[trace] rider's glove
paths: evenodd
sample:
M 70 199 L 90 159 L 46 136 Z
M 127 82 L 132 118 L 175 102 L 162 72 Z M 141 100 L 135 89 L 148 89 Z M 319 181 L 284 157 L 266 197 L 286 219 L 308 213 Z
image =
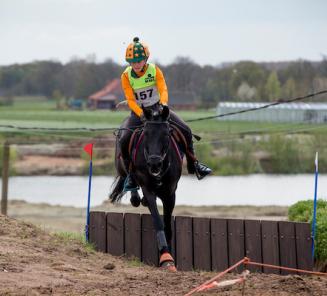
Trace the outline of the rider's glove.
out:
M 140 119 L 142 123 L 145 123 L 146 119 L 143 113 L 140 115 Z
M 158 110 L 160 114 L 162 113 L 163 109 L 163 105 L 161 104 L 158 105 Z

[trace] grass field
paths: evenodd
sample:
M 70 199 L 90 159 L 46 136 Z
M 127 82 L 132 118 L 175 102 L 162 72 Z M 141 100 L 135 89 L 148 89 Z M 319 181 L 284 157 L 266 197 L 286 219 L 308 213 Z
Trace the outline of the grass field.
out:
M 211 119 L 192 122 L 188 123 L 194 133 L 202 137 L 202 141 L 194 143 L 197 157 L 212 168 L 215 174 L 222 175 L 237 175 L 255 173 L 306 173 L 312 171 L 312 159 L 316 152 L 319 151 L 321 167 L 325 173 L 327 166 L 326 148 L 327 142 L 327 126 L 322 124 L 288 123 L 273 123 L 226 121 Z M 54 101 L 27 99 L 20 98 L 11 106 L 0 106 L 0 144 L 7 139 L 12 143 L 50 144 L 61 141 L 72 143 L 77 142 L 86 143 L 90 141 L 100 142 L 99 137 L 107 137 L 112 135 L 114 131 L 129 114 L 129 111 L 87 110 L 58 110 Z M 185 121 L 215 115 L 215 110 L 199 110 L 195 111 L 176 111 Z M 52 128 L 67 129 L 71 128 L 108 129 L 97 131 L 73 130 L 45 130 L 37 128 Z M 22 130 L 15 128 L 5 127 L 7 124 L 16 127 L 35 128 Z M 112 154 L 110 156 L 108 161 L 112 161 Z M 100 167 L 98 174 L 102 173 Z
M 89 137 L 91 135 L 103 134 L 105 132 L 92 132 L 92 133 L 80 131 L 50 132 L 33 130 L 23 131 L 1 127 L 1 125 L 11 125 L 24 127 L 61 128 L 113 128 L 118 127 L 123 120 L 129 113 L 128 111 L 88 110 L 76 111 L 78 110 L 57 110 L 55 102 L 51 101 L 30 99 L 15 101 L 14 105 L 6 107 L 0 106 L 0 134 L 2 137 L 15 135 L 17 137 L 33 135 L 45 136 L 58 135 L 73 135 L 80 136 L 84 135 Z M 224 139 L 235 136 L 242 136 L 249 134 L 294 133 L 305 133 L 326 134 L 327 130 L 327 125 L 318 125 L 299 123 L 272 123 L 250 122 L 224 121 L 214 119 L 198 121 L 189 123 L 194 133 L 198 133 L 206 139 L 212 139 L 217 137 Z M 200 110 L 196 111 L 176 111 L 185 121 L 215 115 L 215 110 L 207 111 Z

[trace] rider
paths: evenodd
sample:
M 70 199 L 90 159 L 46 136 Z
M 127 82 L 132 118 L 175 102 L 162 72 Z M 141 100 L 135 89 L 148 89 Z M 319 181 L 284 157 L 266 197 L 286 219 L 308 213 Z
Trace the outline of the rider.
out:
M 151 63 L 147 63 L 150 53 L 148 48 L 145 44 L 140 42 L 138 37 L 135 37 L 132 42 L 127 46 L 125 59 L 130 64 L 121 75 L 122 86 L 128 105 L 132 112 L 125 125 L 127 129 L 123 130 L 120 139 L 121 150 L 126 170 L 128 174 L 124 188 L 125 191 L 135 191 L 137 186 L 130 169 L 130 157 L 128 149 L 130 138 L 133 130 L 144 122 L 144 116 L 141 106 L 146 108 L 158 103 L 164 105 L 168 105 L 168 92 L 165 80 L 162 72 L 159 67 Z M 196 175 L 199 180 L 211 173 L 211 169 L 204 165 L 198 162 L 194 155 L 194 151 L 191 131 L 184 121 L 179 118 L 173 111 L 170 111 L 170 121 L 175 122 L 186 139 L 188 153 L 186 153 L 188 173 Z

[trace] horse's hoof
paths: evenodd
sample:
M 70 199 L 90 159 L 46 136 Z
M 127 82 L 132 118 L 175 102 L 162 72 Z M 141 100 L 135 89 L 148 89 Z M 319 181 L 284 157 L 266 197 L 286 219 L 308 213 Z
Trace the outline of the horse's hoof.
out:
M 141 202 L 144 207 L 148 207 L 148 203 L 146 199 L 143 197 L 141 200 Z
M 160 264 L 159 262 L 160 268 L 168 270 L 173 272 L 177 272 L 177 269 L 176 269 L 173 257 L 168 253 L 163 253 L 160 257 Z
M 166 262 L 165 262 L 159 267 L 162 269 L 163 269 L 173 272 L 177 272 L 177 270 L 175 266 L 174 262 L 168 261 Z
M 138 193 L 137 192 L 133 192 L 131 195 L 130 201 L 133 207 L 139 207 L 139 206 L 141 202 L 141 200 Z

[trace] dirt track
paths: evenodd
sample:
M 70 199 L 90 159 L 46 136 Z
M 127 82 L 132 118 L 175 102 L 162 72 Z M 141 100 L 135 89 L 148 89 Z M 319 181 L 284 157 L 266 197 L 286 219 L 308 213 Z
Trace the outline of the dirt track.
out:
M 76 240 L 55 236 L 43 231 L 31 224 L 16 220 L 0 215 L 0 295 L 135 295 L 183 295 L 197 285 L 214 276 L 216 273 L 192 272 L 182 272 L 172 273 L 148 266 L 123 258 L 116 258 L 107 254 L 97 253 L 84 247 L 84 245 Z M 245 295 L 327 295 L 327 277 L 291 276 L 283 276 L 256 274 L 251 274 L 245 288 Z M 195 295 L 217 295 L 219 290 L 219 295 L 242 295 L 240 285 L 222 290 L 213 289 L 209 292 Z M 225 279 L 236 277 L 230 274 Z

